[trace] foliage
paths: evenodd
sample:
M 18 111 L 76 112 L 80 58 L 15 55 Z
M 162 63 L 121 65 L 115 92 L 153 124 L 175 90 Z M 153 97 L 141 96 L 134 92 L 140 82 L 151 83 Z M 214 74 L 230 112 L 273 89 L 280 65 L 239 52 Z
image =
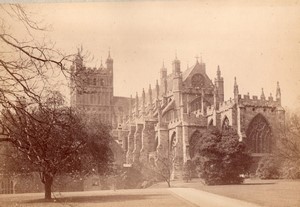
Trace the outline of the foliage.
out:
M 243 177 L 240 175 L 247 173 L 251 163 L 251 157 L 245 151 L 245 146 L 243 142 L 239 142 L 237 133 L 230 129 L 225 131 L 220 132 L 216 129 L 211 129 L 205 132 L 197 139 L 198 141 L 196 145 L 195 155 L 193 159 L 194 164 L 195 164 L 200 175 L 204 180 L 206 184 L 210 185 L 225 184 L 232 184 L 239 183 L 243 182 Z
M 280 174 L 282 178 L 291 179 L 300 179 L 300 161 L 293 161 L 285 160 L 282 164 L 280 170 Z
M 194 169 L 193 163 L 189 160 L 184 164 L 183 169 L 183 179 L 187 182 L 191 181 L 193 174 L 193 167 Z
M 256 174 L 259 178 L 264 179 L 278 179 L 280 176 L 280 161 L 273 156 L 265 156 L 259 161 L 257 171 L 256 169 Z
M 283 164 L 282 163 L 281 173 L 282 177 L 287 178 L 292 178 L 292 179 L 300 177 L 300 170 L 299 166 L 300 160 L 300 115 L 291 113 L 286 115 L 286 119 L 283 127 L 278 128 L 280 129 L 279 134 L 276 145 L 276 148 L 274 152 L 276 158 L 282 160 Z

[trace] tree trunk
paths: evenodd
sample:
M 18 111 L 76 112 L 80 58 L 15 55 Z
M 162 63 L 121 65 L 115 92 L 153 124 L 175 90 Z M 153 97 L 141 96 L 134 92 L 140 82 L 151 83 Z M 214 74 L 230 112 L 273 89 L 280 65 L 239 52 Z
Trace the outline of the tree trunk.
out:
M 168 187 L 170 188 L 171 187 L 170 182 L 170 180 L 167 180 Z
M 52 198 L 51 195 L 52 191 L 51 189 L 53 181 L 53 177 L 51 175 L 45 174 L 45 181 L 44 185 L 45 189 L 45 198 L 46 200 L 50 200 Z

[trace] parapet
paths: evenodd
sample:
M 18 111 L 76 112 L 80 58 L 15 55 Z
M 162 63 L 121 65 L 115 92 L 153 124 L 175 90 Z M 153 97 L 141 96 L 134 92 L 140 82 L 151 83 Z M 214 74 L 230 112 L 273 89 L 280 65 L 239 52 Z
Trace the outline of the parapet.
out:
M 276 99 L 275 101 L 272 96 L 269 96 L 268 99 L 264 98 L 258 98 L 258 96 L 252 96 L 252 99 L 248 93 L 247 95 L 243 95 L 243 98 L 240 94 L 239 96 L 238 103 L 243 105 L 246 106 L 255 106 L 272 107 L 276 107 L 280 106 L 280 101 L 279 103 Z

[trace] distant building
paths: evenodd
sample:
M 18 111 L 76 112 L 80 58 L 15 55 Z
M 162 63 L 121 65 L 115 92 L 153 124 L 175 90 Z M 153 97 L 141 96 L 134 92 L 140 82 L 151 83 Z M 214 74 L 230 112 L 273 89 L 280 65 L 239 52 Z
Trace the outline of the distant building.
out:
M 170 153 L 175 156 L 173 163 L 173 178 L 180 177 L 183 164 L 191 159 L 189 147 L 197 132 L 202 132 L 210 126 L 215 126 L 223 130 L 231 127 L 237 130 L 241 141 L 245 142 L 248 150 L 258 157 L 271 152 L 277 128 L 284 120 L 285 112 L 281 105 L 281 92 L 278 82 L 275 97 L 266 97 L 262 88 L 260 99 L 256 96 L 250 97 L 249 94 L 243 96 L 239 95 L 238 85 L 235 78 L 233 93 L 233 99 L 224 101 L 224 80 L 218 65 L 216 77 L 213 82 L 206 73 L 206 64 L 197 59 L 196 63 L 182 72 L 180 61 L 176 56 L 172 64 L 172 72 L 168 74 L 167 69 L 164 64 L 160 70 L 160 77 L 154 88 L 143 89 L 140 97 L 137 92 L 135 99 L 123 97 L 114 97 L 113 92 L 113 59 L 108 55 L 105 69 L 102 65 L 97 69 L 85 68 L 79 53 L 72 66 L 72 72 L 77 75 L 84 87 L 76 86 L 71 95 L 71 105 L 85 113 L 97 114 L 103 121 L 112 125 L 115 140 L 122 148 L 124 155 L 124 163 L 131 164 L 136 161 L 149 162 L 154 162 L 161 154 Z

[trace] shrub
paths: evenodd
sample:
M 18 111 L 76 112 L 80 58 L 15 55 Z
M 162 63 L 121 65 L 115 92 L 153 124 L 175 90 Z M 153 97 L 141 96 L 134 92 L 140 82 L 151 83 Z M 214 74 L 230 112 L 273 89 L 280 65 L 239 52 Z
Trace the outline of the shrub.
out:
M 211 129 L 211 130 L 200 135 L 199 140 L 195 148 L 196 149 L 195 154 L 193 161 L 196 166 L 201 178 L 203 178 L 206 184 L 210 185 L 227 184 L 238 184 L 243 182 L 244 177 L 240 176 L 242 174 L 247 174 L 251 164 L 252 163 L 250 155 L 245 152 L 245 147 L 244 143 L 240 142 L 237 133 L 230 129 L 225 131 L 221 132 L 215 129 Z
M 274 157 L 272 156 L 265 156 L 259 161 L 257 171 L 256 169 L 256 174 L 259 178 L 264 179 L 278 179 L 280 176 L 280 161 Z

